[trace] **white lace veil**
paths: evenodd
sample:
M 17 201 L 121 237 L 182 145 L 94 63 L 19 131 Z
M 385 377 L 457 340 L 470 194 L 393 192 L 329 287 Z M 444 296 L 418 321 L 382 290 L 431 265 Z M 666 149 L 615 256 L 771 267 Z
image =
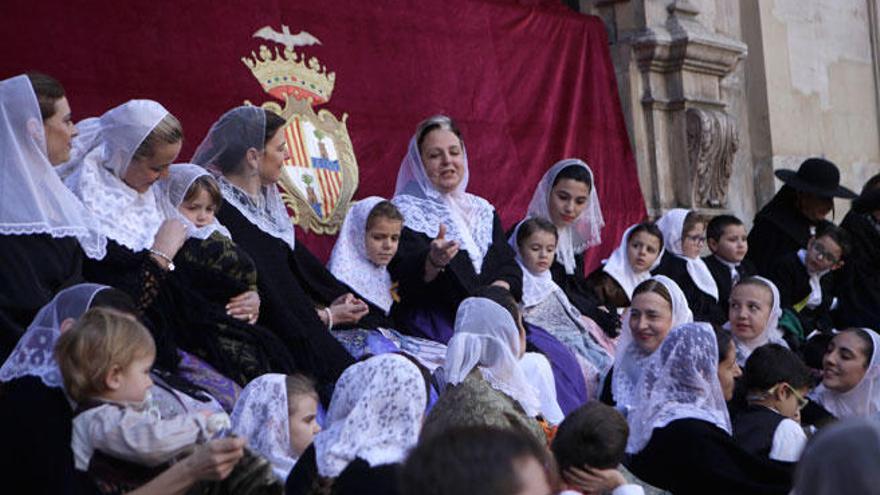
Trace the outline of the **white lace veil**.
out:
M 187 227 L 188 238 L 207 239 L 213 232 L 218 232 L 231 240 L 231 234 L 215 217 L 212 223 L 199 228 L 180 212 L 179 208 L 194 181 L 200 177 L 207 176 L 215 180 L 212 174 L 199 165 L 184 163 L 170 165 L 168 176 L 159 182 L 161 190 L 174 210 L 174 216 Z
M 656 259 L 648 269 L 640 273 L 636 273 L 633 269 L 628 256 L 628 245 L 630 233 L 639 225 L 637 224 L 629 227 L 623 234 L 619 245 L 605 262 L 602 270 L 612 276 L 626 293 L 629 299 L 632 300 L 632 294 L 636 286 L 651 277 L 651 271 L 659 265 L 665 251 L 665 246 L 661 243 L 660 249 Z
M 700 257 L 692 258 L 684 256 L 682 246 L 684 233 L 683 229 L 685 220 L 690 211 L 678 208 L 670 210 L 657 220 L 656 224 L 663 234 L 665 249 L 680 258 L 685 260 L 687 271 L 698 288 L 718 301 L 718 288 L 706 264 Z
M 436 238 L 440 223 L 445 224 L 447 231 L 446 239 L 459 241 L 462 249 L 467 251 L 476 272 L 480 273 L 483 259 L 491 245 L 494 214 L 494 208 L 484 199 L 466 192 L 469 176 L 469 170 L 466 150 L 462 141 L 462 156 L 464 171 L 462 180 L 454 191 L 444 194 L 436 189 L 426 174 L 417 141 L 417 135 L 413 135 L 409 143 L 407 153 L 402 161 L 398 174 L 393 201 L 400 210 L 406 220 L 406 227 Z M 438 116 L 428 120 L 443 123 L 450 121 L 447 117 Z
M 0 183 L 0 235 L 16 235 L 47 234 L 54 238 L 75 237 L 88 257 L 96 259 L 102 259 L 106 253 L 106 239 L 99 231 L 96 221 L 75 195 L 64 185 L 48 158 L 46 137 L 37 99 L 28 77 L 23 75 L 0 81 L 0 168 L 2 172 Z
M 323 477 L 337 477 L 354 458 L 361 458 L 372 467 L 384 464 L 399 463 L 404 460 L 409 450 L 417 443 L 427 402 L 426 383 L 419 369 L 404 356 L 388 352 L 355 364 L 346 369 L 337 381 L 326 419 L 327 427 L 316 436 L 314 441 L 318 471 Z
M 559 239 L 557 247 L 557 257 L 568 274 L 574 274 L 576 264 L 575 255 L 579 254 L 588 248 L 601 243 L 601 230 L 604 225 L 604 221 L 599 201 L 594 174 L 586 163 L 578 159 L 571 158 L 562 160 L 556 163 L 545 173 L 534 192 L 529 204 L 527 212 L 527 217 L 540 217 L 551 221 L 549 208 L 550 194 L 557 175 L 563 170 L 571 166 L 579 166 L 584 168 L 589 174 L 592 184 L 587 205 L 579 216 L 570 226 L 563 228 L 558 228 Z
M 289 408 L 285 375 L 272 373 L 259 376 L 253 380 L 245 387 L 235 405 L 231 418 L 233 432 L 248 439 L 248 446 L 266 458 L 272 465 L 273 471 L 282 481 L 286 480 L 297 459 L 292 450 L 289 429 Z
M 521 266 L 523 285 L 523 292 L 522 301 L 523 307 L 527 308 L 539 304 L 551 296 L 554 292 L 563 290 L 552 280 L 552 275 L 549 269 L 539 274 L 535 274 L 526 268 L 523 262 L 519 247 L 517 242 L 517 238 L 520 227 L 527 219 L 518 223 L 508 240 L 509 245 L 511 246 L 516 254 L 516 261 Z M 568 300 L 566 295 L 563 300 Z
M 615 356 L 614 369 L 612 376 L 612 394 L 618 409 L 628 416 L 637 398 L 637 384 L 643 372 L 645 363 L 650 356 L 643 351 L 635 342 L 630 324 L 630 310 L 626 310 L 622 318 L 621 333 Z M 688 306 L 687 301 L 682 291 L 674 281 L 663 275 L 658 275 L 650 278 L 662 284 L 667 290 L 671 297 L 672 320 L 670 325 L 671 329 L 683 324 L 693 322 L 693 315 Z
M 385 266 L 377 266 L 368 259 L 366 249 L 366 224 L 368 216 L 374 207 L 385 198 L 371 196 L 356 202 L 347 213 L 338 238 L 333 248 L 328 264 L 329 270 L 335 277 L 349 286 L 361 296 L 388 313 L 393 303 L 391 292 L 391 278 Z
M 46 386 L 56 388 L 64 387 L 61 374 L 53 354 L 55 344 L 60 335 L 61 323 L 68 318 L 77 319 L 88 310 L 95 295 L 99 292 L 110 287 L 97 284 L 85 283 L 72 286 L 61 291 L 39 311 L 27 330 L 19 340 L 15 348 L 0 369 L 0 382 L 7 382 L 25 376 L 38 376 Z
M 101 231 L 109 238 L 134 251 L 146 250 L 152 245 L 156 232 L 172 209 L 153 185 L 142 195 L 122 181 L 137 149 L 157 125 L 168 115 L 168 111 L 157 102 L 148 100 L 131 100 L 104 113 L 101 117 L 86 119 L 77 124 L 79 135 L 74 139 L 71 160 L 63 166 L 62 174 L 67 185 L 82 201 L 99 222 Z
M 877 468 L 877 461 L 880 457 L 880 420 L 860 418 L 840 421 L 821 430 L 809 443 L 796 468 L 793 495 L 837 495 L 843 493 L 862 494 L 875 493 L 880 485 L 880 472 Z
M 464 300 L 459 306 L 456 316 L 454 333 L 447 345 L 446 361 L 444 367 L 447 384 L 454 385 L 462 382 L 477 365 L 482 375 L 492 387 L 504 393 L 519 403 L 528 416 L 535 417 L 540 413 L 541 406 L 538 393 L 528 380 L 519 363 L 518 356 L 520 351 L 519 328 L 508 311 L 495 302 L 485 298 L 473 297 Z
M 204 167 L 217 176 L 225 202 L 234 207 L 253 224 L 263 232 L 285 242 L 291 250 L 295 248 L 295 230 L 282 199 L 277 185 L 262 186 L 258 197 L 252 197 L 222 176 L 221 163 L 235 162 L 239 163 L 243 160 L 248 149 L 263 151 L 265 147 L 266 111 L 261 108 L 252 106 L 241 106 L 228 111 L 213 124 L 207 135 L 198 147 L 191 162 Z
M 865 417 L 874 416 L 880 413 L 880 335 L 870 329 L 862 328 L 871 337 L 873 344 L 873 353 L 871 357 L 865 374 L 861 381 L 851 390 L 841 393 L 828 389 L 820 383 L 809 396 L 838 419 L 853 417 Z
M 711 325 L 706 323 L 689 323 L 672 329 L 657 351 L 649 358 L 637 387 L 639 401 L 628 419 L 630 431 L 626 452 L 637 453 L 647 445 L 654 429 L 661 428 L 676 420 L 690 418 L 706 421 L 731 434 L 731 424 L 725 399 L 718 376 L 718 347 L 715 333 Z
M 778 323 L 783 313 L 780 304 L 780 297 L 778 289 L 774 283 L 768 279 L 758 276 L 749 277 L 758 280 L 771 291 L 772 301 L 771 309 L 766 323 L 762 332 L 754 339 L 748 342 L 744 341 L 738 339 L 735 334 L 731 334 L 736 347 L 736 359 L 739 366 L 744 367 L 746 361 L 753 351 L 759 347 L 768 343 L 774 343 L 782 345 L 787 348 L 789 347 L 783 338 L 782 331 L 778 329 Z M 730 330 L 730 321 L 724 324 L 725 329 Z

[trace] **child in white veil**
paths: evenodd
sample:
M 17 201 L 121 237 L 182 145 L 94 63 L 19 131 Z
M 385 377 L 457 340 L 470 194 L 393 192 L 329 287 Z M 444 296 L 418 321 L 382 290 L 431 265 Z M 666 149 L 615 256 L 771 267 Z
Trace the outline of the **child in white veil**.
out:
M 770 280 L 760 276 L 746 277 L 738 282 L 731 292 L 729 311 L 729 321 L 723 326 L 730 330 L 736 347 L 737 363 L 741 367 L 745 366 L 745 362 L 755 349 L 768 343 L 775 343 L 790 348 L 783 338 L 782 331 L 778 329 L 778 323 L 782 313 L 778 289 Z

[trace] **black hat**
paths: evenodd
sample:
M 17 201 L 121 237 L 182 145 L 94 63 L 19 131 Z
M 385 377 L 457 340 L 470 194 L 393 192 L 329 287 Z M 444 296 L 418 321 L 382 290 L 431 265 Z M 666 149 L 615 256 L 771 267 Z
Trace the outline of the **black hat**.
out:
M 837 197 L 853 199 L 857 196 L 853 191 L 839 185 L 840 177 L 839 170 L 835 164 L 827 160 L 819 158 L 811 158 L 804 161 L 796 172 L 792 170 L 782 169 L 774 171 L 776 176 L 795 190 L 814 194 L 818 196 L 828 198 Z

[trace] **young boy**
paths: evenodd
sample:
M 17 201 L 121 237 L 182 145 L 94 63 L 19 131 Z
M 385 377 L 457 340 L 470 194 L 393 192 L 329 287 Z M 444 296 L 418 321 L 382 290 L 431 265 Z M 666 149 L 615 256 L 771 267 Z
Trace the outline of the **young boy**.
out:
M 614 495 L 644 495 L 643 487 L 626 479 L 636 479 L 620 465 L 623 459 L 629 433 L 627 421 L 616 409 L 594 400 L 569 414 L 559 426 L 551 447 L 566 488 L 561 494 L 598 493 L 608 493 Z
M 78 405 L 73 422 L 72 447 L 76 469 L 87 472 L 103 486 L 109 489 L 132 489 L 147 481 L 168 463 L 188 452 L 195 444 L 209 439 L 219 430 L 229 425 L 229 418 L 223 413 L 211 414 L 207 413 L 183 414 L 167 419 L 161 419 L 157 411 L 149 407 L 148 390 L 153 384 L 149 374 L 155 357 L 155 344 L 149 332 L 131 316 L 109 309 L 97 308 L 87 311 L 72 328 L 61 335 L 55 349 L 55 357 L 61 372 L 66 392 Z
M 800 359 L 791 351 L 778 344 L 767 344 L 756 349 L 747 360 L 742 380 L 747 391 L 748 406 L 733 419 L 733 433 L 735 442 L 749 453 L 767 459 L 790 463 L 797 462 L 808 439 L 799 422 L 801 408 L 807 404 L 806 395 L 810 387 L 810 372 Z
M 728 313 L 729 299 L 732 287 L 740 280 L 757 274 L 755 267 L 751 262 L 744 259 L 748 251 L 748 234 L 742 221 L 733 215 L 724 214 L 712 218 L 707 227 L 707 241 L 711 254 L 703 258 L 718 288 L 719 302 L 725 315 Z

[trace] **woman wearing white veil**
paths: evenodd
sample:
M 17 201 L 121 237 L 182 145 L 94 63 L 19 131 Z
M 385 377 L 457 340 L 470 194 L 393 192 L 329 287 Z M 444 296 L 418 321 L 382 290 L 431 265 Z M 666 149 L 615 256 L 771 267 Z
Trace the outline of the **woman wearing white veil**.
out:
M 737 363 L 740 367 L 745 366 L 745 362 L 754 350 L 763 345 L 773 343 L 789 348 L 788 344 L 783 338 L 783 333 L 778 327 L 779 320 L 782 315 L 779 292 L 774 283 L 764 277 L 752 276 L 743 279 L 732 289 L 730 299 L 729 320 L 723 327 L 730 330 L 736 347 Z M 756 311 L 767 311 L 767 319 L 763 322 L 756 322 L 760 327 L 756 333 L 752 328 L 752 318 Z M 770 304 L 761 299 L 761 290 L 770 295 Z M 748 289 L 752 287 L 760 288 L 758 293 Z
M 877 417 L 880 413 L 880 336 L 872 330 L 863 328 L 849 328 L 835 335 L 828 347 L 823 360 L 823 381 L 810 394 L 810 399 L 822 407 L 837 419 L 856 417 Z

